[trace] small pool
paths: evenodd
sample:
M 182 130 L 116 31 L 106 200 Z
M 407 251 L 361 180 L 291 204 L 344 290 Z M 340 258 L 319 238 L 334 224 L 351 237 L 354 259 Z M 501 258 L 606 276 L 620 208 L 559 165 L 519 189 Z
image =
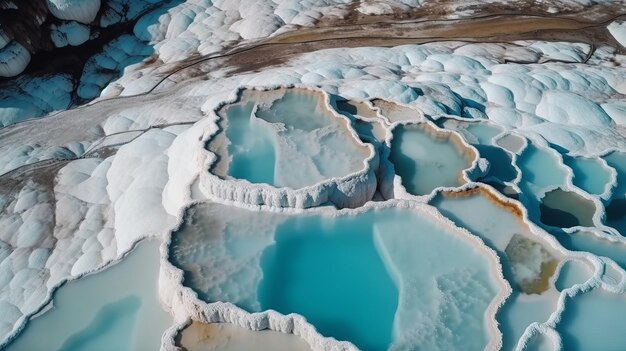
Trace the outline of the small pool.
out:
M 494 145 L 494 138 L 503 132 L 503 129 L 499 127 L 486 122 L 482 122 L 459 120 L 452 118 L 443 117 L 436 120 L 436 123 L 443 128 L 459 132 L 467 142 L 471 144 Z
M 394 130 L 389 159 L 393 164 L 396 174 L 402 178 L 402 184 L 408 192 L 414 195 L 425 195 L 429 194 L 438 187 L 456 187 L 464 184 L 463 171 L 470 167 L 475 155 L 473 151 L 463 146 L 461 140 L 450 132 L 438 131 L 426 124 L 397 126 Z
M 274 186 L 298 189 L 335 177 L 342 177 L 360 171 L 365 167 L 363 162 L 370 156 L 370 150 L 352 134 L 349 121 L 334 114 L 329 110 L 321 93 L 303 89 L 281 89 L 269 92 L 245 90 L 241 92 L 239 101 L 223 107 L 218 113 L 222 118 L 220 125 L 225 132 L 214 137 L 207 148 L 217 154 L 218 160 L 213 166 L 211 171 L 220 176 L 246 180 L 252 183 L 262 183 Z
M 577 226 L 594 227 L 593 218 L 596 211 L 595 204 L 590 200 L 586 199 L 574 192 L 564 190 L 558 187 L 557 189 L 547 192 L 541 200 L 540 208 L 541 214 L 541 222 L 547 225 L 563 228 L 569 228 Z
M 490 164 L 490 168 L 486 177 L 492 176 L 502 182 L 511 182 L 515 180 L 517 176 L 517 171 L 513 165 L 512 157 L 503 149 L 499 147 L 488 145 L 474 145 L 477 149 L 481 157 L 482 157 L 488 160 Z
M 420 121 L 424 119 L 423 115 L 416 110 L 406 106 L 400 105 L 390 101 L 379 99 L 374 99 L 370 101 L 376 108 L 380 109 L 381 114 L 386 118 L 389 123 L 392 123 L 402 121 Z
M 479 144 L 488 145 L 493 145 L 493 140 L 497 135 L 501 134 L 503 130 L 499 127 L 487 123 L 479 122 L 475 122 L 471 123 L 468 123 L 465 129 L 472 135 L 476 138 Z
M 352 115 L 356 115 L 372 119 L 377 119 L 378 117 L 377 111 L 373 108 L 369 106 L 364 102 L 355 101 L 349 100 L 336 100 L 335 104 L 338 111 L 343 113 L 347 113 Z
M 560 291 L 569 288 L 573 287 L 575 285 L 584 283 L 592 277 L 593 271 L 589 265 L 579 260 L 568 260 L 563 263 L 559 272 L 557 280 L 555 283 L 555 287 Z
M 565 184 L 567 177 L 567 173 L 561 166 L 556 156 L 544 148 L 540 148 L 530 143 L 518 159 L 518 165 L 522 172 L 522 183 L 532 183 L 534 189 L 543 189 L 552 186 L 560 186 Z
M 564 159 L 566 164 L 573 170 L 574 173 L 573 184 L 590 194 L 601 195 L 605 192 L 606 187 L 610 180 L 610 174 L 603 164 L 597 159 L 578 157 L 565 157 Z

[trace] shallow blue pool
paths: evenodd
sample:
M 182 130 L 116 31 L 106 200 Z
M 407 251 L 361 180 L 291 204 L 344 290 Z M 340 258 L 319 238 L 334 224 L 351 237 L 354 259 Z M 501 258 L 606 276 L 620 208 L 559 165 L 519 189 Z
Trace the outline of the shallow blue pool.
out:
M 363 350 L 410 349 L 448 349 L 452 348 L 483 349 L 490 339 L 485 312 L 499 289 L 487 254 L 467 241 L 467 237 L 418 210 L 397 208 L 369 209 L 364 212 L 331 210 L 324 214 L 314 211 L 294 216 L 270 212 L 255 212 L 212 204 L 203 204 L 190 209 L 183 227 L 173 234 L 170 255 L 171 261 L 185 272 L 184 283 L 196 290 L 201 298 L 207 301 L 229 301 L 251 312 L 273 309 L 285 314 L 299 313 L 309 320 L 323 335 L 352 342 Z
M 400 126 L 394 129 L 389 159 L 394 165 L 395 173 L 401 177 L 403 185 L 409 193 L 416 195 L 425 195 L 429 194 L 438 187 L 455 187 L 464 184 L 462 174 L 463 170 L 469 168 L 472 162 L 468 160 L 469 156 L 462 153 L 456 145 L 454 145 L 448 133 L 443 136 L 436 135 L 435 131 L 428 130 L 426 126 L 411 125 L 407 126 Z

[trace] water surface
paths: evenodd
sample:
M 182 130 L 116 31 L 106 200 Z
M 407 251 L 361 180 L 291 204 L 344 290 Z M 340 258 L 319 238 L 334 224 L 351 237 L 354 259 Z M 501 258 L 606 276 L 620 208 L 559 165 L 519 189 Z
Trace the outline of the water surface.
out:
M 594 227 L 593 219 L 596 209 L 595 204 L 590 200 L 586 199 L 574 192 L 564 190 L 558 187 L 557 189 L 547 192 L 541 200 L 540 210 L 541 212 L 541 222 L 548 225 L 563 228 L 568 228 L 577 226 Z
M 596 255 L 607 257 L 614 261 L 623 268 L 626 268 L 626 244 L 621 242 L 615 242 L 599 237 L 591 232 L 579 231 L 571 234 L 562 233 L 556 236 L 564 247 L 570 250 L 589 252 Z
M 542 189 L 551 186 L 557 186 L 565 184 L 567 173 L 560 165 L 555 155 L 548 151 L 544 148 L 540 148 L 530 143 L 518 159 L 518 165 L 522 172 L 522 181 L 526 183 L 531 183 L 535 188 Z
M 438 187 L 456 187 L 464 184 L 462 172 L 470 166 L 473 155 L 470 155 L 468 150 L 462 150 L 455 143 L 460 143 L 458 140 L 454 142 L 452 135 L 448 132 L 438 132 L 425 125 L 397 126 L 393 132 L 393 137 L 389 159 L 394 165 L 395 171 L 402 179 L 402 183 L 408 192 L 415 195 L 425 195 L 429 194 Z
M 364 169 L 364 161 L 369 155 L 370 151 L 365 145 L 359 144 L 351 132 L 349 122 L 334 114 L 327 108 L 322 94 L 302 89 L 289 89 L 266 92 L 243 92 L 239 102 L 225 106 L 219 113 L 224 120 L 221 124 L 224 130 L 225 138 L 218 136 L 209 144 L 209 148 L 218 154 L 219 160 L 212 171 L 217 174 L 224 173 L 233 178 L 247 180 L 253 183 L 263 183 L 279 187 L 287 187 L 296 189 L 312 185 L 327 179 L 346 176 Z M 225 149 L 222 144 L 228 144 Z
M 497 318 L 500 324 L 500 329 L 503 334 L 503 350 L 513 350 L 528 325 L 534 322 L 545 322 L 557 305 L 558 293 L 550 284 L 550 280 L 555 273 L 558 262 L 558 258 L 548 245 L 530 231 L 529 227 L 521 220 L 520 214 L 514 207 L 498 202 L 483 191 L 474 191 L 467 194 L 458 194 L 440 195 L 434 198 L 431 204 L 439 209 L 441 213 L 479 237 L 497 252 L 502 262 L 504 276 L 513 288 L 512 294 L 498 312 Z
M 559 291 L 572 287 L 577 284 L 583 284 L 592 277 L 592 272 L 591 267 L 587 264 L 578 260 L 567 260 L 561 267 L 555 286 Z
M 285 314 L 300 313 L 324 335 L 352 342 L 363 350 L 410 349 L 452 349 L 460 347 L 483 349 L 489 340 L 485 311 L 499 290 L 486 253 L 469 244 L 462 235 L 419 211 L 397 208 L 370 210 L 363 213 L 344 211 L 338 217 L 311 212 L 294 216 L 265 212 L 254 212 L 212 204 L 194 206 L 188 213 L 184 226 L 173 234 L 170 255 L 172 262 L 184 271 L 186 284 L 194 289 L 206 301 L 230 301 L 249 311 L 273 309 Z
M 602 290 L 594 290 L 587 293 L 581 294 L 567 300 L 566 307 L 560 322 L 557 326 L 562 338 L 564 350 L 572 351 L 593 350 L 601 351 L 622 350 L 626 344 L 626 303 L 626 297 L 622 294 L 609 293 Z
M 60 288 L 54 295 L 54 308 L 29 322 L 25 329 L 6 349 L 14 351 L 18 350 L 31 351 L 44 350 L 83 351 L 114 350 L 118 351 L 131 350 L 159 350 L 161 343 L 161 336 L 171 323 L 171 318 L 162 308 L 158 299 L 159 241 L 148 241 L 142 243 L 122 261 L 103 271 L 68 283 Z
M 564 159 L 566 164 L 573 170 L 574 174 L 573 183 L 578 187 L 584 190 L 590 194 L 599 195 L 604 194 L 606 187 L 610 180 L 610 175 L 600 161 L 596 159 L 577 157 L 565 157 Z

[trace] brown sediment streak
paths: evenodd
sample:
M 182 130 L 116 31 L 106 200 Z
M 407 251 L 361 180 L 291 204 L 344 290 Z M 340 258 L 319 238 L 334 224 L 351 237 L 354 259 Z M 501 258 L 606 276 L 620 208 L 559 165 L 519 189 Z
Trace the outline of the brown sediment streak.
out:
M 499 35 L 511 35 L 543 30 L 577 30 L 590 26 L 570 19 L 515 16 L 501 16 L 501 17 L 481 19 L 465 19 L 453 21 L 435 20 L 418 23 L 396 23 L 374 24 L 368 25 L 369 29 L 365 31 L 362 26 L 348 27 L 342 27 L 340 31 L 332 27 L 324 28 L 302 29 L 296 32 L 284 34 L 276 37 L 272 42 L 287 43 L 325 39 L 334 39 L 350 37 L 367 37 L 376 34 L 391 36 L 419 38 L 446 37 L 450 38 L 473 37 L 487 37 Z
M 183 343 L 183 336 L 187 332 L 191 331 L 193 334 L 193 338 L 192 342 L 200 343 L 205 342 L 217 338 L 220 332 L 219 328 L 219 324 L 215 323 L 204 323 L 193 321 L 189 325 L 184 328 L 177 333 L 175 339 L 175 345 L 184 349 L 185 345 Z
M 484 196 L 498 206 L 506 210 L 510 213 L 514 215 L 517 219 L 525 225 L 527 225 L 525 221 L 523 211 L 519 207 L 519 205 L 512 203 L 503 201 L 496 195 L 491 191 L 485 187 L 476 185 L 478 186 L 470 189 L 459 191 L 445 191 L 441 192 L 442 196 L 450 198 L 460 198 L 467 197 L 479 194 Z
M 441 16 L 429 17 L 428 11 L 424 12 L 422 8 L 416 10 L 417 17 L 422 19 L 413 23 L 398 23 L 402 26 L 410 25 L 415 26 L 425 22 L 440 22 L 443 28 L 453 26 L 458 23 L 498 18 L 506 32 L 495 35 L 468 36 L 465 32 L 456 29 L 457 35 L 452 35 L 449 28 L 446 35 L 408 36 L 404 29 L 393 29 L 393 23 L 410 16 L 402 16 L 376 28 L 365 24 L 355 26 L 350 24 L 342 26 L 346 21 L 335 21 L 325 26 L 320 24 L 317 28 L 309 29 L 301 28 L 296 32 L 287 33 L 252 44 L 246 43 L 227 47 L 222 50 L 203 56 L 196 56 L 164 66 L 162 78 L 149 89 L 139 94 L 122 96 L 107 99 L 125 99 L 152 93 L 166 80 L 176 80 L 175 75 L 186 72 L 185 79 L 203 76 L 209 71 L 219 68 L 229 67 L 233 69 L 232 74 L 255 71 L 282 64 L 299 55 L 309 52 L 340 47 L 346 48 L 367 46 L 388 47 L 401 45 L 451 41 L 466 43 L 510 43 L 516 40 L 534 40 L 584 42 L 592 46 L 587 59 L 592 56 L 594 46 L 605 45 L 616 47 L 618 51 L 622 49 L 606 29 L 606 25 L 617 18 L 626 17 L 624 6 L 613 7 L 601 6 L 594 6 L 587 11 L 580 11 L 575 14 L 581 18 L 595 18 L 597 22 L 588 22 L 575 20 L 573 15 L 568 16 L 537 14 L 525 16 L 513 13 L 489 14 L 490 9 L 480 9 L 485 15 L 452 20 L 442 20 Z M 540 29 L 529 24 L 527 19 L 523 32 L 508 32 L 505 25 L 511 18 L 533 17 L 537 21 L 557 21 L 580 24 L 580 29 L 556 28 Z M 305 35 L 316 30 L 330 33 L 330 35 L 315 34 L 308 40 L 294 40 L 289 38 L 296 35 Z M 377 20 L 386 16 L 367 16 Z M 350 34 L 350 26 L 354 26 L 353 32 L 359 35 Z M 347 34 L 338 37 L 333 31 Z M 592 12 L 595 16 L 586 16 Z M 200 67 L 208 64 L 212 67 Z M 533 10 L 538 5 L 533 3 Z M 407 33 L 415 32 L 414 28 Z
M 592 9 L 578 12 L 578 16 L 572 15 L 567 16 L 551 14 L 490 13 L 489 9 L 485 10 L 486 15 L 479 15 L 458 19 L 444 19 L 440 16 L 424 18 L 425 12 L 419 12 L 419 20 L 402 22 L 397 18 L 382 20 L 386 16 L 367 16 L 377 21 L 366 20 L 361 23 L 350 24 L 350 21 L 327 21 L 313 28 L 303 28 L 276 36 L 261 43 L 272 48 L 265 50 L 261 46 L 252 50 L 268 51 L 260 55 L 250 52 L 243 54 L 249 59 L 243 60 L 232 57 L 229 63 L 240 71 L 247 71 L 282 63 L 289 56 L 322 49 L 341 47 L 352 47 L 373 46 L 388 47 L 406 44 L 419 44 L 442 41 L 510 43 L 517 40 L 534 40 L 584 42 L 592 46 L 606 45 L 621 48 L 607 30 L 606 25 L 615 19 L 626 16 L 624 7 L 598 6 L 608 11 L 609 15 L 598 13 L 595 5 Z M 578 18 L 590 18 L 589 14 L 596 16 L 595 22 L 579 20 Z M 275 47 L 281 44 L 289 44 L 284 47 Z
M 532 15 L 505 13 L 479 16 L 457 19 L 434 18 L 411 21 L 384 21 L 351 25 L 339 22 L 332 25 L 322 26 L 311 28 L 302 28 L 294 32 L 290 32 L 274 37 L 270 41 L 276 43 L 292 43 L 316 40 L 327 40 L 344 38 L 373 38 L 377 37 L 422 39 L 440 38 L 440 40 L 449 40 L 466 38 L 499 39 L 504 41 L 526 39 L 525 34 L 531 34 L 538 39 L 547 39 L 546 33 L 552 31 L 559 31 L 565 33 L 579 31 L 580 41 L 591 42 L 592 37 L 583 33 L 585 30 L 604 27 L 611 20 L 617 17 L 624 10 L 614 12 L 612 17 L 605 16 L 596 22 L 585 22 L 572 17 L 549 15 Z M 610 40 L 610 36 L 603 35 L 603 39 Z
M 407 22 L 442 19 L 474 19 L 513 15 L 519 16 L 523 15 L 541 17 L 553 17 L 568 18 L 583 23 L 588 23 L 593 20 L 598 21 L 606 20 L 615 14 L 622 12 L 625 7 L 621 4 L 610 4 L 599 6 L 569 6 L 565 4 L 556 4 L 552 2 L 539 3 L 535 1 L 521 0 L 500 3 L 494 2 L 476 3 L 468 5 L 461 5 L 455 0 L 431 0 L 418 7 L 410 8 L 394 8 L 391 13 L 380 15 L 367 15 L 358 11 L 360 1 L 354 1 L 347 9 L 348 13 L 344 18 L 345 25 L 384 23 L 403 21 Z M 327 26 L 335 24 L 337 20 L 333 17 L 324 17 L 319 21 L 318 26 Z

